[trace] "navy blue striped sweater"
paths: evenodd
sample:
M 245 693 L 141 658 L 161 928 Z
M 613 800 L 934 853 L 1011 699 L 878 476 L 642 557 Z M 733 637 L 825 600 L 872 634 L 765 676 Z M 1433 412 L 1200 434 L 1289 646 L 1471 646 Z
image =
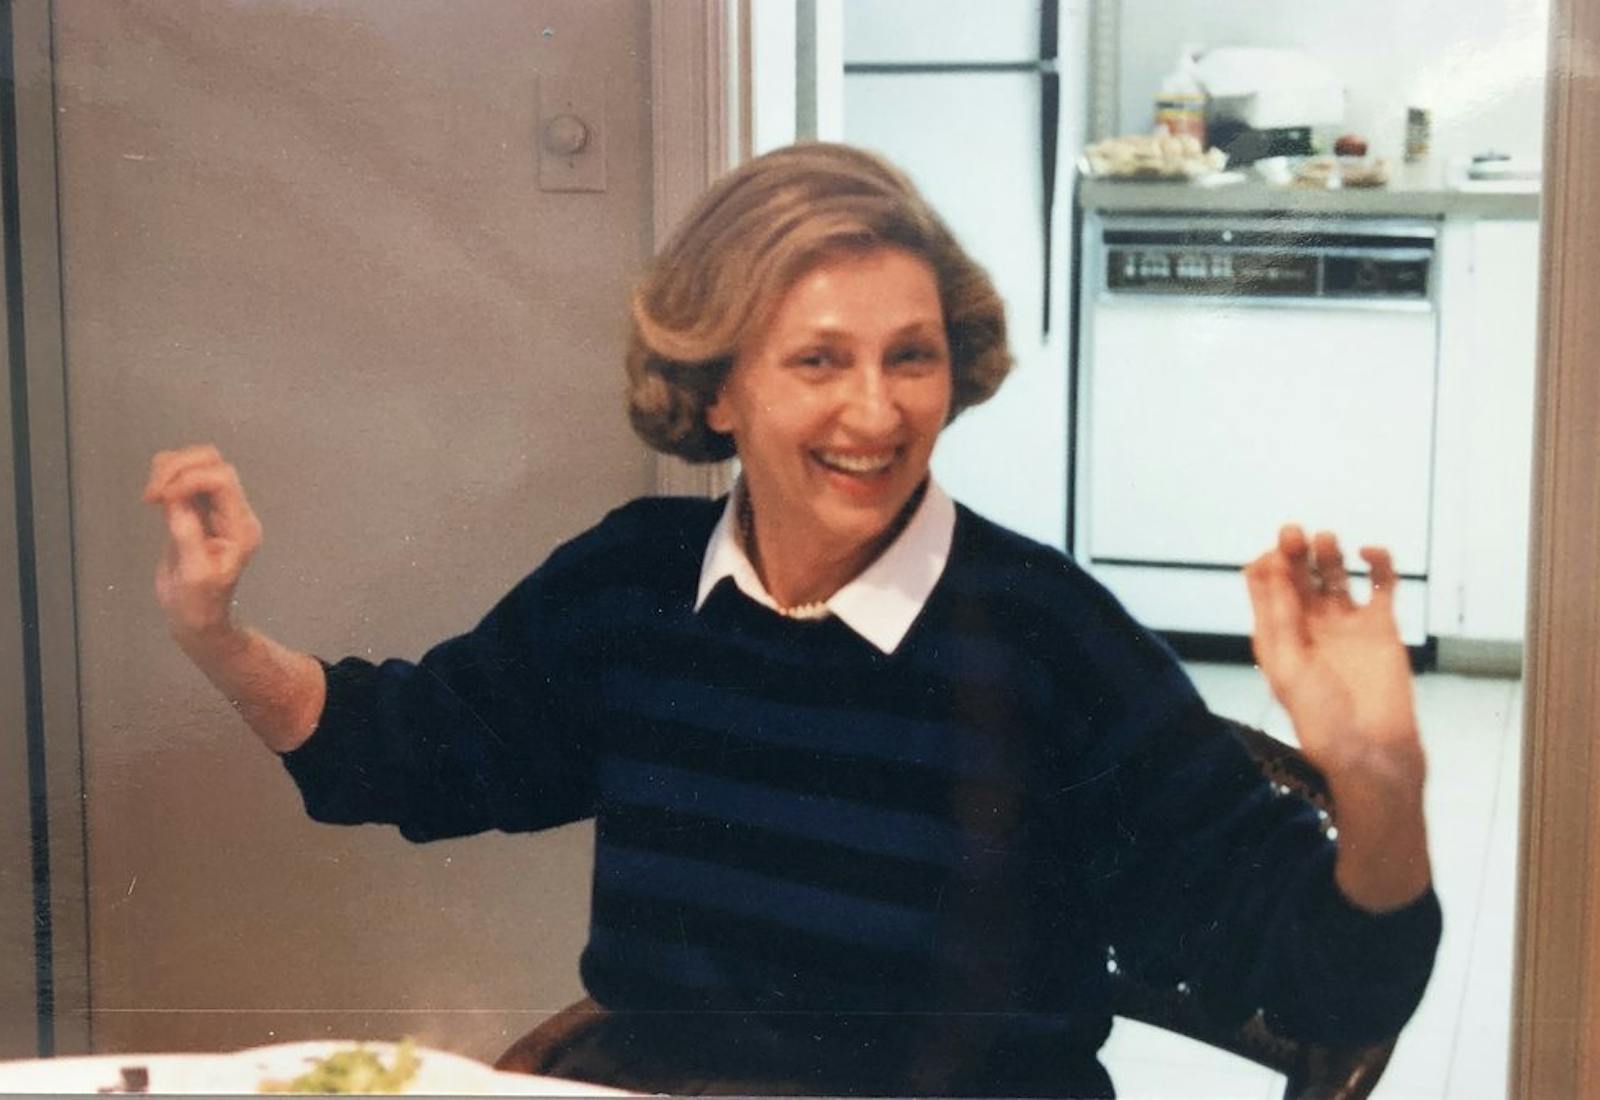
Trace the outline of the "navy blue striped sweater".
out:
M 1413 1010 L 1427 980 L 1440 928 L 1435 897 L 1379 918 L 1349 906 L 1332 883 L 1334 849 L 1303 802 L 1275 795 L 1229 732 L 1206 710 L 1170 652 L 1065 556 L 959 509 L 949 566 L 896 652 L 884 655 L 837 620 L 792 621 L 757 605 L 725 579 L 698 613 L 693 608 L 701 558 L 722 505 L 704 500 L 635 501 L 556 552 L 468 633 L 437 646 L 419 662 L 345 660 L 329 668 L 327 707 L 314 737 L 284 759 L 315 819 L 336 823 L 389 822 L 417 842 L 493 829 L 524 832 L 592 816 L 597 824 L 591 935 L 580 965 L 589 992 L 609 1008 L 887 1014 L 891 1018 L 984 1018 L 1097 1046 L 1107 1032 L 1106 948 L 1153 974 L 1169 974 L 1242 1015 L 1263 1006 L 1281 1030 L 1310 1037 L 1355 1039 L 1394 1032 Z

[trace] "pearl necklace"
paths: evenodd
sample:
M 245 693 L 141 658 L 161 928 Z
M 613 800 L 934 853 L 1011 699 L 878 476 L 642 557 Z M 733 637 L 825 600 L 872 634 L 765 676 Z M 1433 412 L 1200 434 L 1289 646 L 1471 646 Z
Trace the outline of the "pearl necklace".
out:
M 831 613 L 826 601 L 814 601 L 791 606 L 786 606 L 779 604 L 774 599 L 774 609 L 780 615 L 790 619 L 806 621 L 815 621 L 827 618 Z
M 737 512 L 740 534 L 747 554 L 753 566 L 759 561 L 755 537 L 753 510 L 749 502 L 748 489 L 740 493 Z M 772 599 L 773 607 L 781 616 L 794 620 L 815 621 L 827 618 L 831 613 L 826 600 L 813 601 L 790 606 L 783 605 Z

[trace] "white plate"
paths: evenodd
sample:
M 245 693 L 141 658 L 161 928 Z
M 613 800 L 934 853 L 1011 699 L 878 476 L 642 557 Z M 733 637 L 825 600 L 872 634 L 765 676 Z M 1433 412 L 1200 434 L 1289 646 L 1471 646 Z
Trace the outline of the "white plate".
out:
M 392 1064 L 397 1043 L 323 1040 L 253 1048 L 233 1054 L 130 1054 L 48 1059 L 0 1063 L 0 1092 L 96 1094 L 100 1089 L 120 1086 L 122 1067 L 143 1066 L 148 1072 L 148 1092 L 159 1094 L 255 1094 L 266 1080 L 289 1081 L 310 1069 L 317 1059 L 359 1046 L 375 1051 L 386 1065 Z M 497 1072 L 488 1065 L 448 1052 L 414 1046 L 419 1062 L 418 1071 L 405 1092 L 411 1095 L 626 1096 L 624 1091 L 563 1079 Z

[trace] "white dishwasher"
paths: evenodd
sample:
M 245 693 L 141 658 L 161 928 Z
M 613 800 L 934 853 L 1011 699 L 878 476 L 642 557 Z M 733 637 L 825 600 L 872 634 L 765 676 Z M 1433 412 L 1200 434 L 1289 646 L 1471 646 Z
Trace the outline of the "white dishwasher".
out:
M 1250 609 L 1239 567 L 1272 543 L 1284 521 L 1338 532 L 1361 592 L 1366 567 L 1354 553 L 1361 544 L 1387 545 L 1402 577 L 1396 606 L 1405 642 L 1416 647 L 1427 643 L 1426 598 L 1437 340 L 1434 268 L 1437 221 L 1103 215 L 1090 212 L 1084 221 L 1074 449 L 1073 551 L 1146 625 L 1172 634 L 1240 636 L 1250 633 Z

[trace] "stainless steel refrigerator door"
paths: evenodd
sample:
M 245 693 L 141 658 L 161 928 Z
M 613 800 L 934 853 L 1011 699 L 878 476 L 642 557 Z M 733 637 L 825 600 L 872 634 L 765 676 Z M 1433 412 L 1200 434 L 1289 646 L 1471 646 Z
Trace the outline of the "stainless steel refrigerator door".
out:
M 37 1007 L 34 874 L 27 711 L 24 703 L 26 678 L 22 650 L 24 616 L 20 600 L 21 580 L 17 535 L 11 404 L 9 388 L 0 392 L 0 633 L 0 729 L 6 732 L 0 740 L 0 1060 L 39 1055 Z

